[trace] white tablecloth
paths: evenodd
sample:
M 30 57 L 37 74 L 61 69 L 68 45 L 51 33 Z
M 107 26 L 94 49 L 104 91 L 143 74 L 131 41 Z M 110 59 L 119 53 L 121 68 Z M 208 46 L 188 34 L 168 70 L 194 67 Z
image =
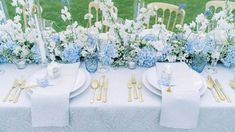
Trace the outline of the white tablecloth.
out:
M 228 82 L 233 76 L 232 71 L 221 66 L 219 66 L 219 71 L 216 76 L 224 87 L 227 93 L 233 101 L 232 103 L 216 103 L 208 90 L 201 100 L 201 108 L 198 126 L 196 129 L 189 130 L 173 129 L 161 127 L 159 124 L 161 105 L 161 99 L 144 88 L 143 91 L 144 103 L 137 102 L 129 103 L 127 101 L 128 92 L 127 89 L 127 81 L 133 72 L 137 74 L 139 80 L 146 69 L 142 68 L 134 70 L 130 70 L 122 68 L 114 70 L 110 69 L 106 76 L 109 80 L 108 103 L 100 103 L 90 104 L 91 89 L 88 89 L 85 93 L 71 101 L 70 106 L 70 126 L 63 128 L 32 128 L 31 122 L 30 103 L 28 96 L 24 93 L 20 99 L 18 104 L 8 103 L 3 103 L 1 100 L 8 92 L 14 79 L 19 79 L 21 76 L 26 78 L 41 67 L 34 65 L 32 65 L 23 70 L 17 70 L 15 65 L 0 65 L 0 68 L 4 68 L 7 72 L 5 74 L 0 76 L 0 132 L 173 132 L 233 132 L 235 129 L 235 91 L 228 86 Z M 92 78 L 99 78 L 99 73 L 92 74 Z

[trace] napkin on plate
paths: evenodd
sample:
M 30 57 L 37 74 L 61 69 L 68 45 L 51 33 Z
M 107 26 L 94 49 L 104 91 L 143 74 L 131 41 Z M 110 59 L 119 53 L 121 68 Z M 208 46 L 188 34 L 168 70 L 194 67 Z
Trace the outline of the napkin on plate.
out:
M 162 91 L 162 103 L 160 119 L 160 125 L 163 126 L 171 128 L 191 129 L 197 127 L 197 125 L 200 109 L 200 96 L 198 88 L 194 85 L 192 77 L 192 73 L 187 65 L 183 63 L 174 63 L 176 64 L 171 64 L 173 68 L 173 78 L 175 86 L 176 87 L 172 87 L 172 91 L 171 92 L 167 92 L 167 88 L 163 88 Z
M 75 83 L 79 66 L 78 64 L 62 64 L 61 67 L 61 75 L 58 79 L 52 80 L 50 80 L 50 83 L 54 85 L 55 83 L 55 86 L 50 86 L 46 88 L 39 88 L 33 91 L 33 93 L 31 97 L 31 106 L 32 126 L 35 127 L 51 127 L 49 126 L 58 127 L 64 127 L 69 125 L 69 98 L 70 92 L 73 87 Z

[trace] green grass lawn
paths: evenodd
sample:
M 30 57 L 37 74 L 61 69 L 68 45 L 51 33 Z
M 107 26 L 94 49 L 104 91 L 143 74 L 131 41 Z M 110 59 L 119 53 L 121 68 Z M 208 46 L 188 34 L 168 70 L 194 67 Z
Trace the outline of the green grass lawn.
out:
M 204 12 L 205 8 L 205 4 L 210 0 L 145 0 L 146 5 L 147 4 L 153 2 L 164 2 L 173 4 L 178 5 L 182 3 L 183 3 L 187 4 L 186 13 L 186 17 L 185 22 L 188 23 L 192 21 L 198 14 Z M 43 8 L 43 16 L 44 18 L 49 19 L 55 21 L 56 25 L 57 25 L 62 28 L 65 28 L 65 25 L 62 20 L 60 16 L 60 11 L 63 6 L 62 2 L 61 1 L 63 0 L 39 0 Z M 74 20 L 78 21 L 78 23 L 84 26 L 86 26 L 86 21 L 84 20 L 84 16 L 88 11 L 88 3 L 94 0 L 70 0 L 70 1 L 72 16 Z M 134 0 L 113 0 L 119 11 L 119 16 L 124 19 L 132 19 L 133 17 L 134 4 Z M 15 15 L 15 11 L 10 5 L 10 1 L 12 0 L 6 0 L 8 6 L 10 17 L 12 17 Z

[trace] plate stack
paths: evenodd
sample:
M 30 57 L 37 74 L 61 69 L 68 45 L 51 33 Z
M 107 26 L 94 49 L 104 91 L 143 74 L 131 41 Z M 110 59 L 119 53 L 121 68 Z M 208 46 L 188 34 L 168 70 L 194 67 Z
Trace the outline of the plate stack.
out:
M 144 72 L 142 79 L 144 87 L 153 93 L 159 96 L 161 96 L 161 93 L 162 87 L 159 83 L 158 81 L 161 77 L 161 71 L 159 67 L 161 67 L 164 65 L 172 66 L 173 72 L 179 69 L 176 69 L 180 67 L 177 67 L 183 63 L 160 63 L 159 65 L 158 63 L 156 67 L 153 67 Z M 198 73 L 189 68 L 188 69 L 192 73 L 191 76 L 188 78 L 192 78 L 193 82 L 192 87 L 197 88 L 198 88 L 201 97 L 206 91 L 206 82 L 202 76 Z M 174 82 L 176 82 L 180 79 L 181 81 L 184 80 L 184 78 L 182 79 L 180 75 L 181 74 L 175 74 L 173 78 Z M 185 78 L 185 82 L 186 84 L 187 82 L 187 78 Z M 183 64 L 183 65 L 187 65 L 185 64 Z

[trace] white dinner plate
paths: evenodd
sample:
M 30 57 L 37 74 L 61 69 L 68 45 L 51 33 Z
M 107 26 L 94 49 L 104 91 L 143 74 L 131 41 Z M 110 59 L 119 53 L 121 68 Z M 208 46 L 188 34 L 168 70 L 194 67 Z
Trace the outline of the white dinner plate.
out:
M 158 89 L 153 87 L 149 82 L 147 79 L 147 76 L 148 70 L 145 72 L 144 73 L 142 77 L 142 80 L 144 87 L 150 91 L 151 92 L 159 96 L 161 96 L 161 90 Z M 206 82 L 202 76 L 200 74 L 200 78 L 203 85 L 202 86 L 200 89 L 199 94 L 200 92 L 200 96 L 204 95 L 204 93 L 205 93 L 207 89 L 206 86 Z
M 149 84 L 158 90 L 161 90 L 161 88 L 160 88 L 157 80 L 161 79 L 160 78 L 160 76 L 161 74 L 156 72 L 156 67 L 155 69 L 154 67 L 149 69 L 145 72 L 147 72 L 146 77 Z M 203 90 L 203 81 L 201 79 L 201 75 L 196 72 L 192 70 L 189 72 L 192 72 L 192 79 L 194 84 L 196 88 L 198 88 L 199 91 Z
M 84 84 L 79 88 L 73 92 L 71 93 L 70 94 L 70 99 L 71 99 L 81 94 L 87 90 L 90 86 L 91 82 L 91 78 L 90 74 L 86 71 L 85 72 L 86 76 L 86 80 Z
M 91 78 L 89 74 L 86 70 L 80 69 L 79 69 L 76 77 L 77 79 L 74 86 L 71 90 L 70 93 L 70 99 L 71 99 L 81 94 L 82 93 L 88 88 L 91 81 Z M 30 77 L 31 78 L 27 80 L 27 83 L 30 85 L 37 84 L 36 78 L 37 79 L 38 77 L 39 79 L 41 75 L 42 76 L 46 74 L 46 70 L 44 69 L 42 70 L 41 70 L 37 72 Z M 33 89 L 30 89 L 26 92 L 31 96 L 32 92 L 33 94 Z M 49 83 L 50 85 L 54 85 L 55 84 L 50 84 L 50 81 Z

